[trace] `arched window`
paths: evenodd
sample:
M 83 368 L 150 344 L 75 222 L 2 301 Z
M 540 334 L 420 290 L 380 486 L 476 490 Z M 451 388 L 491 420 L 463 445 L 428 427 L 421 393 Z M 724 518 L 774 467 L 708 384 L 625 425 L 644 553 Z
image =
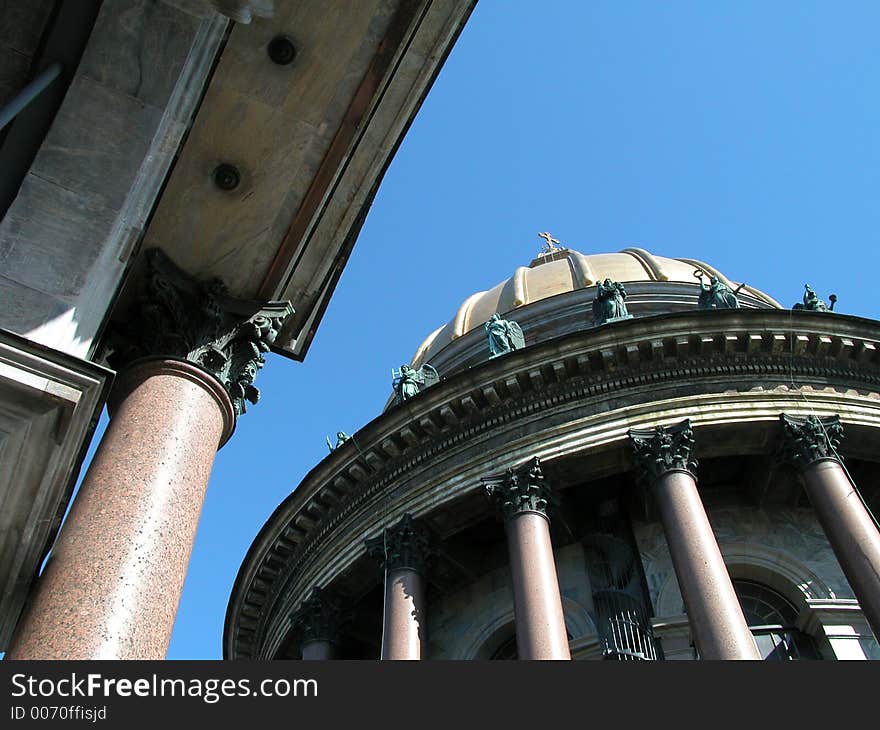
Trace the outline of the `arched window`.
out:
M 811 638 L 795 627 L 799 611 L 789 600 L 776 591 L 762 584 L 748 580 L 734 579 L 733 584 L 747 623 L 752 632 L 762 657 L 766 660 L 789 660 L 818 659 L 819 657 Z
M 516 639 L 515 632 L 506 640 L 493 652 L 489 658 L 491 660 L 514 660 L 518 659 Z

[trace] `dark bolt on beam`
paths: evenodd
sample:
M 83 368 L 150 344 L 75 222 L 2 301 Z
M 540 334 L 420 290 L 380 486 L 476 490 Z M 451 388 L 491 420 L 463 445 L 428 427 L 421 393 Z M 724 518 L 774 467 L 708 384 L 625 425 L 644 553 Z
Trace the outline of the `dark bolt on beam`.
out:
M 275 64 L 282 65 L 288 65 L 293 61 L 296 55 L 296 49 L 291 39 L 283 35 L 279 35 L 272 39 L 267 46 L 267 52 L 270 58 Z
M 234 190 L 240 184 L 240 175 L 239 171 L 235 166 L 228 163 L 222 163 L 213 170 L 213 179 L 218 188 L 228 191 Z

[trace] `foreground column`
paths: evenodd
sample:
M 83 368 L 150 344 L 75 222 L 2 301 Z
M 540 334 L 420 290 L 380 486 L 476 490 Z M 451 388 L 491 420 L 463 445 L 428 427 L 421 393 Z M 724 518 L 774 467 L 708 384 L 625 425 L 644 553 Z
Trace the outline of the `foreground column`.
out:
M 427 532 L 413 521 L 410 515 L 405 515 L 396 525 L 385 530 L 382 536 L 367 543 L 368 550 L 381 561 L 385 573 L 384 588 L 385 592 L 381 660 L 418 660 L 422 658 L 426 642 L 425 588 L 424 582 L 425 564 L 429 554 L 429 537 Z
M 689 420 L 672 427 L 630 431 L 629 435 L 635 452 L 637 463 L 651 483 L 696 646 L 702 659 L 761 659 L 747 624 L 700 498 L 692 470 L 696 468 L 696 463 L 690 459 L 693 436 Z
M 291 617 L 291 627 L 301 633 L 301 655 L 303 660 L 328 660 L 336 658 L 336 645 L 338 641 L 340 627 L 343 620 L 343 613 L 337 598 L 323 589 L 315 588 L 309 597 Z
M 526 475 L 522 479 L 510 469 L 501 482 L 487 486 L 488 492 L 498 503 L 504 515 L 508 543 L 514 598 L 514 607 L 518 657 L 522 659 L 570 659 L 570 652 L 552 546 L 547 513 L 549 490 L 544 481 L 539 460 L 534 458 Z
M 147 275 L 123 330 L 118 330 L 111 365 L 120 371 L 109 404 L 111 420 L 37 585 L 33 599 L 20 620 L 7 657 L 17 659 L 162 659 L 167 649 L 215 453 L 233 431 L 237 414 L 244 412 L 244 398 L 256 402 L 258 394 L 252 382 L 281 320 L 291 311 L 288 304 L 269 304 L 268 309 L 227 297 L 219 280 L 198 285 L 155 249 L 147 253 Z
M 798 419 L 783 414 L 781 418 L 784 439 L 783 455 L 801 471 L 809 499 L 846 577 L 875 636 L 880 640 L 880 532 L 845 470 L 837 450 L 842 434 L 842 427 L 837 416 L 820 419 L 814 416 Z

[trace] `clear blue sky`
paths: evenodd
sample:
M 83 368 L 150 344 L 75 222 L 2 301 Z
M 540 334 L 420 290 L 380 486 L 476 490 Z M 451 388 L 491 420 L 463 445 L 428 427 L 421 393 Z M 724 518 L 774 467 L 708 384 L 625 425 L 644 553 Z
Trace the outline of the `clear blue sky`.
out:
M 224 615 L 233 582 L 247 549 L 268 516 L 327 452 L 324 435 L 356 431 L 379 414 L 390 392 L 390 369 L 407 361 L 427 334 L 451 318 L 462 300 L 507 278 L 541 248 L 536 232 L 549 230 L 562 242 L 585 253 L 615 251 L 634 244 L 661 255 L 699 258 L 787 304 L 799 301 L 806 281 L 823 297 L 837 292 L 839 312 L 880 318 L 875 282 L 880 261 L 880 99 L 879 5 L 875 2 L 744 1 L 480 0 L 390 168 L 304 364 L 272 355 L 257 382 L 264 399 L 240 419 L 235 437 L 218 454 L 170 647 L 169 658 L 220 658 Z

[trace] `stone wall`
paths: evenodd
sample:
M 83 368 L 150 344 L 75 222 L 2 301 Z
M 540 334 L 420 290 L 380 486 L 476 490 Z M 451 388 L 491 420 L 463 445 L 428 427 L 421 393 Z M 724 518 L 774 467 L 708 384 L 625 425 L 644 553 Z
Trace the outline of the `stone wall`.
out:
M 477 581 L 452 594 L 433 598 L 429 606 L 428 625 L 428 659 L 488 659 L 499 646 L 513 635 L 513 596 L 509 568 L 503 567 L 482 575 Z M 592 596 L 581 544 L 571 544 L 555 551 L 556 563 L 566 620 L 566 627 L 572 641 L 578 644 L 589 644 L 596 634 L 591 616 L 593 608 Z

